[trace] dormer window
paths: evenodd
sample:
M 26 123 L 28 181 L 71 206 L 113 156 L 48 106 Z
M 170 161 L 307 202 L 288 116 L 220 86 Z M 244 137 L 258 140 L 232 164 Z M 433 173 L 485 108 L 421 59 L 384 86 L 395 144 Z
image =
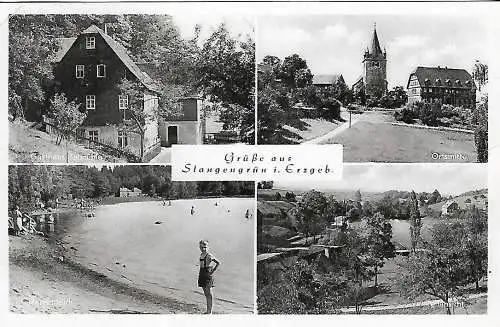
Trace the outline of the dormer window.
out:
M 430 81 L 427 77 L 424 81 L 425 86 L 426 85 L 429 85 L 430 83 Z
M 75 70 L 75 74 L 76 78 L 84 78 L 84 69 L 85 69 L 84 65 L 76 65 Z
M 95 49 L 95 37 L 93 36 L 87 36 L 86 39 L 86 49 Z
M 451 80 L 450 79 L 446 79 L 446 83 L 447 85 L 451 85 Z
M 97 67 L 97 77 L 104 78 L 102 77 L 106 77 L 106 66 L 103 64 L 98 64 Z
M 441 79 L 437 78 L 435 82 L 437 85 L 441 85 Z
M 456 85 L 460 86 L 461 85 L 461 81 L 457 79 L 455 82 Z

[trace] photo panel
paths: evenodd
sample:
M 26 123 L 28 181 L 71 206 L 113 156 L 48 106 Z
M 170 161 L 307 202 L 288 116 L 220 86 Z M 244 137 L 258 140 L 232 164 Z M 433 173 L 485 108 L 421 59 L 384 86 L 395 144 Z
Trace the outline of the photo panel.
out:
M 343 144 L 345 162 L 452 163 L 488 162 L 488 74 L 490 33 L 491 27 L 488 20 L 475 15 L 463 20 L 442 12 L 429 16 L 405 14 L 398 15 L 366 14 L 333 15 L 317 14 L 263 15 L 258 17 L 258 144 Z
M 171 181 L 171 166 L 115 165 L 55 165 L 10 165 L 9 170 L 8 223 L 9 310 L 14 313 L 85 313 L 234 314 L 253 314 L 254 308 L 255 280 L 254 276 L 255 200 L 255 182 L 189 182 Z
M 254 92 L 255 88 L 255 46 L 253 17 L 241 15 L 194 15 L 180 14 L 170 15 L 166 14 L 26 14 L 9 15 L 9 89 L 9 162 L 14 163 L 106 163 L 146 162 L 169 164 L 171 159 L 171 146 L 178 144 L 254 144 L 255 134 Z
M 338 182 L 312 182 L 268 181 L 258 183 L 257 198 L 257 309 L 259 314 L 379 314 L 383 315 L 406 314 L 486 314 L 488 298 L 488 170 L 484 164 L 429 164 L 423 165 L 347 164 L 344 168 L 344 178 Z

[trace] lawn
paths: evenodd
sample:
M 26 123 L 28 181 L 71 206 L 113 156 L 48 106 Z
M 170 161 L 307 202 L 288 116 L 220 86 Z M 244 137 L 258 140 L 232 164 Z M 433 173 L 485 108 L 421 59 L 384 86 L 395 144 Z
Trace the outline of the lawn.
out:
M 460 162 L 477 162 L 477 157 L 475 151 L 473 134 L 445 131 L 430 130 L 390 125 L 394 120 L 391 113 L 373 112 L 365 112 L 352 127 L 327 141 L 327 143 L 338 143 L 344 145 L 344 162 Z M 448 155 L 436 159 L 436 154 L 443 155 Z
M 59 145 L 56 144 L 56 139 L 55 135 L 51 135 L 33 128 L 29 127 L 29 123 L 22 123 L 18 121 L 14 123 L 9 122 L 9 161 L 13 163 L 66 163 L 67 161 L 71 163 L 106 162 L 124 162 L 124 159 L 120 159 L 88 149 L 83 146 L 69 141 L 67 145 L 64 141 Z
M 284 126 L 284 128 L 302 137 L 302 139 L 296 141 L 301 142 L 308 141 L 326 134 L 339 126 L 344 122 L 340 121 L 335 121 L 333 122 L 322 119 L 308 119 L 304 118 L 300 120 L 306 125 L 306 129 L 302 130 L 294 127 L 288 126 Z

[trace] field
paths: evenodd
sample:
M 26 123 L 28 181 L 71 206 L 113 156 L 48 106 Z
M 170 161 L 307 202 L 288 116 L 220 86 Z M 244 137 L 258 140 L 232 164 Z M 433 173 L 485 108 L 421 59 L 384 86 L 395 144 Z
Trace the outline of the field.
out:
M 391 112 L 379 112 L 373 111 L 362 114 L 357 122 L 349 129 L 330 139 L 325 143 L 336 143 L 344 145 L 344 161 L 349 162 L 477 162 L 477 156 L 475 152 L 473 135 L 464 133 L 456 132 L 431 130 L 391 125 L 394 120 Z M 450 156 L 435 159 L 436 154 Z M 452 155 L 462 157 L 450 159 Z

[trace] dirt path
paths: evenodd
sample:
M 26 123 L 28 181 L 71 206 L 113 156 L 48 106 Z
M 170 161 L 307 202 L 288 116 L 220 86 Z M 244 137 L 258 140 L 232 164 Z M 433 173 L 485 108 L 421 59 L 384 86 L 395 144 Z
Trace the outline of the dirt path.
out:
M 351 127 L 357 122 L 359 121 L 362 115 L 357 114 L 353 114 L 351 118 L 351 123 L 349 123 L 349 113 L 345 110 L 342 111 L 343 118 L 347 121 L 334 129 L 327 133 L 323 135 L 310 140 L 306 141 L 300 144 L 323 144 L 328 143 L 327 141 L 333 138 Z
M 412 308 L 423 307 L 439 307 L 444 308 L 444 304 L 442 300 L 425 300 L 427 301 L 422 301 L 410 303 L 395 305 L 366 306 L 362 308 L 362 312 L 369 312 L 380 311 L 395 310 Z M 471 300 L 480 298 L 487 297 L 487 293 L 482 293 L 478 294 L 473 294 L 467 297 L 468 300 Z M 344 308 L 339 310 L 343 313 L 352 313 L 356 312 L 355 308 Z M 460 300 L 450 301 L 455 302 L 457 307 L 462 307 Z

